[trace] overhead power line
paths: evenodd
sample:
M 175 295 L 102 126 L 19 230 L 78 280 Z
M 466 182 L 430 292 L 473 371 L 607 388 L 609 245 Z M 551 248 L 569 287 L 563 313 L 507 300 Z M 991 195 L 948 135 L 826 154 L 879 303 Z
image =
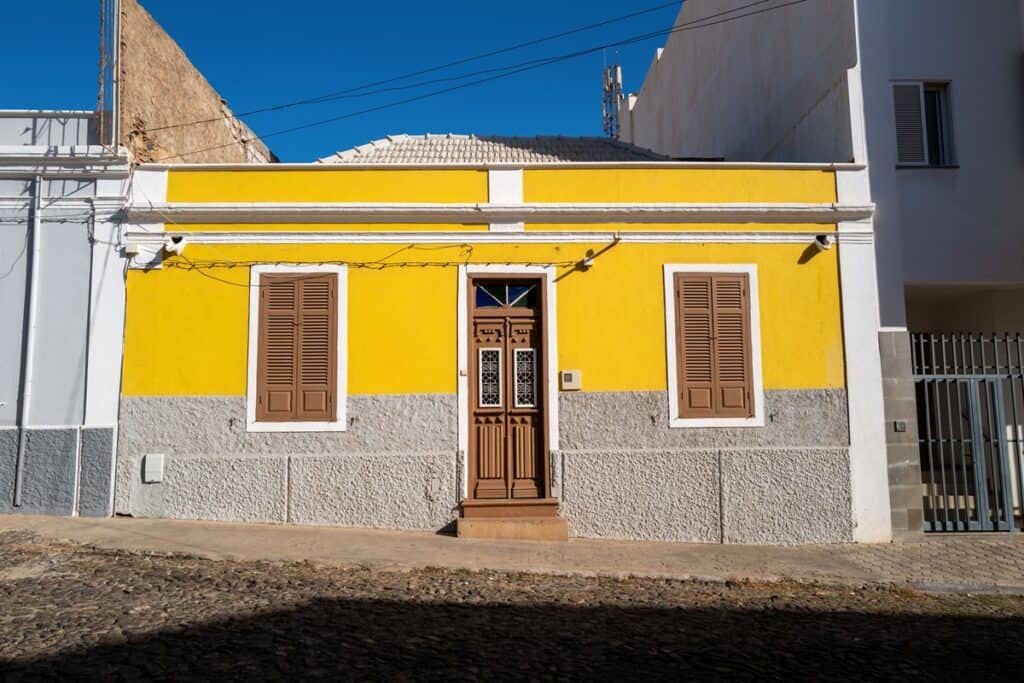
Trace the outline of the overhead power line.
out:
M 627 14 L 545 36 L 499 49 L 474 55 L 443 64 L 321 95 L 250 110 L 226 116 L 215 117 L 188 122 L 170 124 L 146 129 L 146 133 L 225 120 L 237 119 L 252 115 L 351 97 L 353 92 L 397 82 L 496 56 L 512 52 L 631 19 L 681 4 L 679 0 L 673 0 Z M 391 91 L 389 88 L 364 94 L 368 95 Z M 429 81 L 419 85 L 424 85 L 440 81 Z
M 742 14 L 735 13 L 755 6 L 764 4 L 773 0 L 758 0 L 745 5 L 678 25 L 671 28 L 640 35 L 568 53 L 507 66 L 498 74 L 418 95 L 278 130 L 256 137 L 261 140 L 328 124 L 449 93 L 504 78 L 552 64 L 576 58 L 606 49 L 628 45 L 657 37 L 661 37 L 683 32 L 702 29 L 802 4 L 810 0 L 795 0 Z M 231 142 L 173 154 L 153 160 L 157 162 L 233 146 L 238 142 Z

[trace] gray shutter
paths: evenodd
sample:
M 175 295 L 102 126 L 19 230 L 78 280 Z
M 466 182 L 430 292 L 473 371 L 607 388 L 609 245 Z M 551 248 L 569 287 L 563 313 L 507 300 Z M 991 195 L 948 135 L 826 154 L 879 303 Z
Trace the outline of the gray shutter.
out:
M 894 104 L 897 139 L 897 161 L 901 164 L 918 164 L 922 165 L 927 163 L 927 151 L 923 127 L 922 96 L 922 86 L 917 83 L 901 83 L 893 85 Z

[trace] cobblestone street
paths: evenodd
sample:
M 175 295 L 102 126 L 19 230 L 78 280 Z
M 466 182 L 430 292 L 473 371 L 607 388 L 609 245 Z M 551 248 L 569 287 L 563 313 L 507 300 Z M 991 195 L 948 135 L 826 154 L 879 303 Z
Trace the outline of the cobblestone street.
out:
M 427 569 L 398 572 L 364 568 L 331 568 L 311 564 L 225 561 L 99 549 L 47 540 L 24 531 L 0 531 L 0 670 L 5 681 L 49 679 L 250 680 L 321 678 L 411 680 L 614 678 L 709 678 L 980 679 L 1017 670 L 1024 661 L 1018 644 L 1024 639 L 1024 598 L 1006 595 L 938 594 L 864 586 L 834 586 L 787 583 L 708 583 L 645 579 L 588 578 Z

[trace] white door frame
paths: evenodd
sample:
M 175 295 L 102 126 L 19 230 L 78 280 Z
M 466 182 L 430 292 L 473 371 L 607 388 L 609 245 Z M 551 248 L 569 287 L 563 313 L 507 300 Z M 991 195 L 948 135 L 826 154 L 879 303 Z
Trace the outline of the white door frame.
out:
M 468 279 L 470 275 L 490 275 L 503 276 L 540 275 L 544 277 L 546 309 L 542 311 L 545 333 L 544 337 L 547 372 L 546 412 L 548 453 L 545 458 L 546 465 L 550 470 L 552 454 L 559 450 L 558 374 L 557 336 L 556 271 L 554 266 L 464 265 L 459 265 L 457 294 L 458 356 L 457 363 L 458 443 L 460 476 L 458 497 L 463 501 L 468 495 L 468 462 L 470 409 L 469 373 L 467 365 L 469 344 L 468 333 L 469 318 L 468 303 Z M 555 494 L 550 490 L 545 492 L 545 497 Z

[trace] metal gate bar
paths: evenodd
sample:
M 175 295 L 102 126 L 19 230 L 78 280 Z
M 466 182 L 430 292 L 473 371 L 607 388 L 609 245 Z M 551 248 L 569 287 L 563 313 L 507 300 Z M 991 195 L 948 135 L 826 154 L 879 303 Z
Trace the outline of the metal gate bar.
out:
M 1016 531 L 1022 529 L 1022 493 L 1024 489 L 1024 429 L 1020 421 L 1024 414 L 1024 339 L 1020 335 L 915 333 L 911 335 L 912 362 L 917 394 L 925 524 L 925 531 Z

